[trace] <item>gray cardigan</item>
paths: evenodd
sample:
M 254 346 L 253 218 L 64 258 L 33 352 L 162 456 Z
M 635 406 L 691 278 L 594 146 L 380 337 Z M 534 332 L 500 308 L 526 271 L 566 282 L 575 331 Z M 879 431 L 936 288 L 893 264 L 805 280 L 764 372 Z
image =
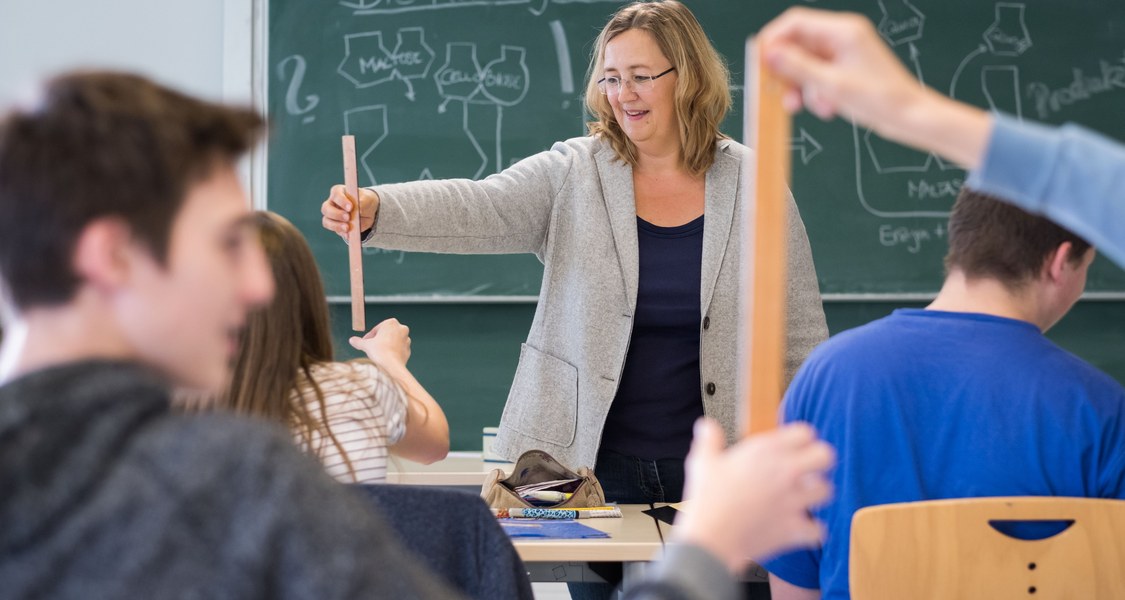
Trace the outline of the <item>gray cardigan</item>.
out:
M 638 282 L 638 244 L 632 171 L 602 138 L 584 137 L 567 140 L 480 181 L 462 179 L 403 183 L 375 187 L 381 201 L 374 230 L 364 243 L 384 248 L 412 251 L 459 253 L 534 253 L 544 265 L 544 275 L 534 319 L 521 355 L 493 449 L 512 460 L 528 449 L 543 449 L 571 468 L 594 464 L 605 420 L 618 386 L 631 337 Z M 705 413 L 720 421 L 730 439 L 736 437 L 738 294 L 741 271 L 741 221 L 745 178 L 742 163 L 751 150 L 731 140 L 717 141 L 715 162 L 706 175 L 705 223 L 702 261 L 700 383 Z M 790 196 L 787 379 L 791 377 L 813 347 L 828 336 L 807 235 Z

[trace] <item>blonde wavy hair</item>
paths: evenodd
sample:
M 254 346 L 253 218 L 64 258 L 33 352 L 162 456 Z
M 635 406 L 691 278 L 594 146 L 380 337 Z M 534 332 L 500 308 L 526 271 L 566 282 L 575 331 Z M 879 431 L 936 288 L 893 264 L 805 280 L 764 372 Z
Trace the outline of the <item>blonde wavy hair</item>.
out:
M 712 45 L 697 20 L 687 7 L 675 0 L 661 0 L 650 2 L 636 2 L 620 9 L 609 21 L 598 36 L 588 71 L 585 101 L 588 110 L 597 120 L 587 123 L 589 134 L 603 136 L 615 151 L 619 159 L 635 167 L 637 160 L 637 149 L 623 131 L 615 117 L 607 97 L 599 90 L 597 81 L 603 76 L 606 44 L 620 34 L 631 29 L 646 31 L 652 35 L 661 51 L 676 69 L 674 101 L 681 145 L 680 164 L 695 176 L 704 174 L 714 162 L 715 141 L 726 137 L 719 130 L 719 126 L 731 106 L 729 71 L 723 58 Z

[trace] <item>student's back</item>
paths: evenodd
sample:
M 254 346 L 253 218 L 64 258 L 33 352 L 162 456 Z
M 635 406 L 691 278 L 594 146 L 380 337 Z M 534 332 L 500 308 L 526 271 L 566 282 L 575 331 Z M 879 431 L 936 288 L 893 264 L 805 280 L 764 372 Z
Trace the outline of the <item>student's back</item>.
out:
M 778 600 L 801 596 L 780 582 L 821 591 L 823 599 L 847 599 L 851 516 L 860 508 L 879 504 L 962 497 L 1032 495 L 1125 498 L 1125 390 L 1114 380 L 1048 340 L 1042 332 L 1062 317 L 1081 293 L 1092 252 L 1084 242 L 1059 227 L 995 200 L 965 192 L 955 207 L 950 226 L 950 273 L 936 301 L 927 309 L 908 309 L 831 338 L 811 354 L 787 392 L 783 409 L 784 421 L 808 421 L 839 452 L 840 460 L 833 478 L 837 498 L 813 513 L 827 524 L 828 536 L 822 549 L 787 554 L 767 563 Z M 1035 535 L 1025 528 L 1012 533 Z
M 825 599 L 846 597 L 851 516 L 861 507 L 889 503 L 961 497 L 1029 495 L 1125 498 L 1125 421 L 1125 393 L 1115 381 L 1049 341 L 1031 323 L 987 315 L 923 310 L 898 310 L 891 316 L 834 337 L 813 352 L 788 394 L 783 418 L 810 422 L 838 450 L 841 460 L 833 479 L 838 496 L 815 514 L 827 524 L 830 533 L 823 550 L 800 553 L 769 565 L 772 572 L 797 585 L 822 588 Z M 802 560 L 819 568 L 791 568 L 792 561 Z M 820 571 L 816 579 L 803 578 L 801 574 Z

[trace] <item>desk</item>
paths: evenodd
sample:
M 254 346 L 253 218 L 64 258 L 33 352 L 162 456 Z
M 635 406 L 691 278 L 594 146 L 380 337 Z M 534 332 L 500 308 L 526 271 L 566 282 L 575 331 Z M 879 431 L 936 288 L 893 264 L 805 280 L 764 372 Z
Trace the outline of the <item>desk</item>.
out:
M 659 525 L 655 519 L 642 513 L 650 505 L 620 505 L 623 514 L 622 518 L 606 518 L 584 519 L 578 522 L 610 534 L 609 539 L 541 540 L 527 540 L 513 539 L 514 546 L 524 562 L 532 581 L 600 582 L 604 581 L 586 567 L 587 561 L 623 562 L 624 566 L 624 586 L 642 574 L 645 564 L 657 558 L 662 554 L 664 546 Z
M 660 526 L 656 520 L 642 513 L 650 505 L 621 505 L 623 518 L 582 519 L 581 523 L 611 534 L 609 539 L 545 540 L 513 540 L 516 551 L 525 563 L 532 581 L 547 582 L 599 582 L 604 581 L 586 567 L 588 561 L 623 562 L 626 584 L 643 573 L 644 565 L 659 556 L 663 549 Z M 394 484 L 450 486 L 479 491 L 488 473 L 499 467 L 510 473 L 514 464 L 482 461 L 480 452 L 450 452 L 446 458 L 428 466 L 392 456 L 388 466 L 387 483 Z
M 664 548 L 656 520 L 642 513 L 650 505 L 620 505 L 623 514 L 623 518 L 599 518 L 578 520 L 580 523 L 607 533 L 612 537 L 605 539 L 540 540 L 514 538 L 513 543 L 524 562 L 607 561 L 633 562 L 653 560 Z
M 511 471 L 513 463 L 483 462 L 480 452 L 450 452 L 446 458 L 429 465 L 412 462 L 399 457 L 392 456 L 388 463 L 387 482 L 393 484 L 453 486 L 462 487 L 474 487 L 479 491 L 487 476 L 493 469 L 502 468 L 507 472 Z

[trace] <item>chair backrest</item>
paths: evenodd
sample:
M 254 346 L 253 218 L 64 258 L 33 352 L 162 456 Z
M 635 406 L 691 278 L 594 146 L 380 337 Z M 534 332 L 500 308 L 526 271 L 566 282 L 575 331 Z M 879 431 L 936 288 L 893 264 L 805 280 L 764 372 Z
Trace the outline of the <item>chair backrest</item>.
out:
M 856 511 L 851 527 L 849 581 L 853 600 L 904 599 L 983 599 L 988 600 L 1054 598 L 1125 598 L 1125 501 L 1087 498 L 1044 497 L 1001 497 L 927 501 L 873 506 Z M 1015 521 L 1071 521 L 1067 529 L 1044 539 L 1029 540 L 1014 538 L 997 530 Z
M 352 486 L 364 494 L 371 503 L 397 533 L 407 550 L 413 553 L 418 562 L 444 577 L 448 583 L 469 597 L 478 600 L 508 599 L 515 600 L 533 600 L 533 593 L 526 569 L 511 541 L 481 498 L 473 492 L 438 487 L 378 484 Z

